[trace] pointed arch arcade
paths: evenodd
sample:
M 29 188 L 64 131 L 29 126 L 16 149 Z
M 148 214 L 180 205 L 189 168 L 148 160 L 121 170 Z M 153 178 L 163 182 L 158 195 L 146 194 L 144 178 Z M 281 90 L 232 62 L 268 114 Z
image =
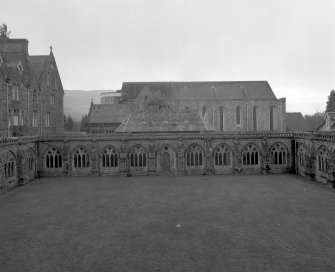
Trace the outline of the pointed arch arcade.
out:
M 273 165 L 286 166 L 288 163 L 288 153 L 287 149 L 285 145 L 281 143 L 276 143 L 270 147 L 270 161 L 271 165 Z
M 217 168 L 225 167 L 233 165 L 232 164 L 232 151 L 230 147 L 225 144 L 219 144 L 219 145 L 215 147 L 213 153 L 214 167 Z
M 255 144 L 251 143 L 248 143 L 242 150 L 242 162 L 243 166 L 258 166 L 260 163 L 260 154 L 259 149 Z
M 85 147 L 81 146 L 79 147 L 78 147 L 74 150 L 73 159 L 73 167 L 78 169 L 85 168 L 89 168 L 90 166 L 90 158 L 89 153 Z
M 7 152 L 4 163 L 4 175 L 5 179 L 9 179 L 16 178 L 17 176 L 17 161 L 15 155 L 10 151 L 8 152 Z
M 112 146 L 106 146 L 103 151 L 102 156 L 102 168 L 117 168 L 119 164 L 119 158 L 117 150 Z
M 132 147 L 130 151 L 129 152 L 130 167 L 133 168 L 143 168 L 147 166 L 147 155 L 145 150 L 143 146 L 139 145 L 135 145 L 137 146 Z
M 45 158 L 45 167 L 48 169 L 53 169 L 62 168 L 63 166 L 63 158 L 62 154 L 59 149 L 58 149 L 55 147 L 51 147 L 46 151 Z

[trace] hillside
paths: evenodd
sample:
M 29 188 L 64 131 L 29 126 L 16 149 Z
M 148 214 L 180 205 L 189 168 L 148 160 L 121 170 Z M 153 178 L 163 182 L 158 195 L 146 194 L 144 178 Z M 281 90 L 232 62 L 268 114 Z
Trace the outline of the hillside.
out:
M 64 114 L 67 115 L 71 115 L 74 120 L 76 121 L 80 121 L 82 116 L 83 115 L 88 113 L 90 106 L 91 100 L 92 98 L 94 103 L 100 103 L 100 94 L 104 92 L 111 91 L 109 90 L 94 90 L 90 91 L 74 90 L 65 90 L 64 101 Z

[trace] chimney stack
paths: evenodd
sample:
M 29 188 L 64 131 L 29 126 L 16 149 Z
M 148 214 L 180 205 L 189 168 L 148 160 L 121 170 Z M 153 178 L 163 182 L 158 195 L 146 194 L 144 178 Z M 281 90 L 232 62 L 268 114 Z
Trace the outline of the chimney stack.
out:
M 28 56 L 28 40 L 26 39 L 1 39 L 0 42 L 0 52 L 7 53 L 21 53 L 25 55 L 26 56 Z

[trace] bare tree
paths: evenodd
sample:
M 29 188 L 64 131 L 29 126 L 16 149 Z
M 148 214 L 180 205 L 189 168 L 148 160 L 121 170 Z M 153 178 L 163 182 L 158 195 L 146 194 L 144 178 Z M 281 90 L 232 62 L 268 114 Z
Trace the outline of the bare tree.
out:
M 0 39 L 9 39 L 9 34 L 10 36 L 11 31 L 8 31 L 8 28 L 6 24 L 5 23 L 1 23 L 3 24 L 0 27 Z

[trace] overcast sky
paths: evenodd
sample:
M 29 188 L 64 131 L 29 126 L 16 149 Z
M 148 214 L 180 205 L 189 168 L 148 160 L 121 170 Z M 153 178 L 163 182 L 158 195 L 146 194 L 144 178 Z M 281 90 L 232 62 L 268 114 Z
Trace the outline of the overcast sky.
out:
M 304 114 L 325 110 L 325 103 L 331 90 L 335 88 L 335 0 L 161 0 L 59 0 L 55 1 L 39 0 L 0 0 L 0 20 L 6 23 L 12 32 L 11 38 L 28 38 L 30 54 L 48 54 L 51 44 L 65 89 L 97 90 L 120 89 L 123 81 L 202 81 L 267 80 L 278 98 L 287 97 L 287 111 L 300 111 Z

